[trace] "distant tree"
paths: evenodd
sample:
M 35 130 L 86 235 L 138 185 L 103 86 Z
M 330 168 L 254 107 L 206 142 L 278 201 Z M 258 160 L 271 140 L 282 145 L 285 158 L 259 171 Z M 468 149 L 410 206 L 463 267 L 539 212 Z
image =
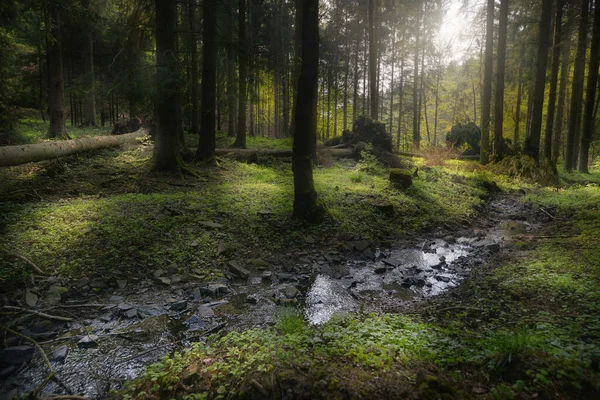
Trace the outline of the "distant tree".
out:
M 494 0 L 487 0 L 486 15 L 486 30 L 485 53 L 483 87 L 481 125 L 482 134 L 481 137 L 481 144 L 480 163 L 486 165 L 489 161 L 490 114 L 491 105 L 493 61 L 493 38 L 494 16 Z
M 506 48 L 508 17 L 509 0 L 501 0 L 500 4 L 499 25 L 498 41 L 497 60 L 496 87 L 495 104 L 495 116 L 494 147 L 494 153 L 496 160 L 502 159 L 504 152 L 503 126 L 504 108 L 504 90 L 505 70 Z
M 319 0 L 302 0 L 301 13 L 301 35 L 302 39 L 301 50 L 301 66 L 298 80 L 297 99 L 295 113 L 295 134 L 293 140 L 293 147 L 292 166 L 294 178 L 294 215 L 300 218 L 310 220 L 318 219 L 324 210 L 319 203 L 313 180 L 311 149 L 313 139 L 316 135 L 316 116 L 318 80 L 319 50 Z
M 544 140 L 543 157 L 551 161 L 552 149 L 553 126 L 555 114 L 555 108 L 558 80 L 558 73 L 560 61 L 560 49 L 562 24 L 563 0 L 557 0 L 554 28 L 552 63 L 550 78 L 550 90 L 548 98 L 548 107 Z
M 200 136 L 199 143 L 195 158 L 201 161 L 208 161 L 214 158 L 216 141 L 216 89 L 217 55 L 217 34 L 216 25 L 217 11 L 216 13 L 217 3 L 213 0 L 204 0 L 203 43 L 202 83 L 201 96 L 201 117 Z
M 548 54 L 551 23 L 552 0 L 542 0 L 542 9 L 539 30 L 539 38 L 537 56 L 534 93 L 533 94 L 533 106 L 531 114 L 531 127 L 529 136 L 525 143 L 524 150 L 526 154 L 538 160 L 541 135 L 545 85 L 546 81 L 546 70 Z
M 156 101 L 157 129 L 154 148 L 154 164 L 153 169 L 157 171 L 179 171 L 182 165 L 179 146 L 177 98 L 178 100 L 180 89 L 178 70 L 176 27 L 177 12 L 175 0 L 155 0 L 156 24 L 156 48 L 157 52 Z
M 369 93 L 370 99 L 370 107 L 371 117 L 374 121 L 378 119 L 378 112 L 379 108 L 378 103 L 377 74 L 376 76 L 377 68 L 377 42 L 375 24 L 376 13 L 377 11 L 376 0 L 368 0 L 369 7 L 368 12 L 369 24 L 368 22 L 369 36 L 369 81 L 370 89 Z
M 86 33 L 85 48 L 85 64 L 86 92 L 84 97 L 85 105 L 85 114 L 83 122 L 83 125 L 90 126 L 96 126 L 96 111 L 95 88 L 94 63 L 94 33 L 92 28 L 88 28 Z M 94 14 L 89 0 L 83 0 L 83 6 L 87 15 L 89 25 L 93 27 Z
M 194 134 L 198 134 L 199 130 L 198 93 L 198 58 L 196 28 L 197 5 L 196 0 L 189 0 L 189 8 L 188 13 L 190 32 L 190 39 L 191 61 L 190 70 L 191 80 L 190 84 L 191 100 L 191 116 L 190 133 Z
M 50 125 L 48 134 L 50 138 L 68 138 L 65 123 L 66 119 L 64 107 L 64 82 L 62 56 L 61 12 L 62 4 L 59 0 L 47 2 L 48 6 L 47 14 L 48 18 L 47 24 L 48 30 L 48 41 L 47 58 L 49 66 L 50 83 L 49 94 L 49 107 Z
M 584 173 L 588 173 L 589 151 L 593 133 L 593 129 L 595 116 L 594 107 L 596 99 L 596 93 L 598 78 L 599 59 L 600 37 L 600 7 L 599 0 L 595 0 L 595 6 L 591 49 L 590 54 L 585 103 L 584 107 L 583 126 L 580 143 L 579 154 L 579 161 L 578 170 Z
M 237 136 L 235 146 L 241 148 L 246 148 L 246 113 L 247 93 L 246 89 L 247 81 L 246 29 L 246 0 L 239 0 L 239 21 L 238 25 L 239 63 L 239 72 L 238 113 L 239 111 L 238 122 Z
M 560 51 L 562 52 L 562 57 L 559 88 L 556 112 L 556 120 L 554 126 L 552 149 L 552 153 L 551 158 L 554 165 L 556 165 L 560 152 L 563 127 L 563 122 L 565 111 L 565 104 L 567 88 L 567 82 L 569 78 L 571 65 L 570 61 L 571 49 L 571 38 L 569 30 L 565 28 L 565 34 L 563 37 Z
M 581 0 L 580 6 L 581 6 L 578 34 L 578 38 L 572 85 L 567 137 L 564 164 L 564 169 L 569 172 L 575 167 L 576 155 L 578 152 L 579 128 L 581 119 L 583 88 L 584 82 L 585 64 L 588 22 L 588 6 L 589 0 Z

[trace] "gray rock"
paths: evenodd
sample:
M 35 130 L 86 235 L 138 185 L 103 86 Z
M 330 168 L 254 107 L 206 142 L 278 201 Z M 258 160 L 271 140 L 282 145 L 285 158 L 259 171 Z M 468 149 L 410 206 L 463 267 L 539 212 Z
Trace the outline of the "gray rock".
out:
M 161 276 L 162 277 L 158 277 L 158 281 L 164 285 L 168 286 L 171 285 L 172 282 L 170 278 Z
M 497 243 L 491 243 L 486 246 L 486 249 L 493 253 L 498 252 L 500 249 L 500 245 Z
M 197 314 L 201 316 L 202 317 L 214 317 L 214 311 L 209 307 L 205 305 L 200 305 L 197 310 Z
M 137 317 L 137 310 L 132 308 L 123 313 L 124 317 L 131 319 Z
M 404 278 L 401 285 L 406 288 L 413 286 L 421 287 L 425 285 L 425 279 L 421 277 L 415 276 L 411 276 Z
M 188 305 L 188 302 L 183 300 L 184 301 L 177 301 L 170 304 L 170 306 L 171 310 L 176 311 L 182 311 L 186 309 Z
M 361 252 L 367 248 L 370 244 L 370 242 L 366 240 L 361 240 L 363 241 L 358 241 L 354 243 L 353 247 L 357 252 Z
M 98 319 L 103 322 L 109 322 L 111 321 L 113 316 L 112 313 L 108 313 L 101 315 Z
M 204 295 L 213 296 L 213 297 L 226 294 L 229 293 L 229 289 L 227 285 L 219 283 L 216 283 L 212 284 L 207 285 L 209 286 L 204 287 L 200 287 L 200 293 Z
M 39 299 L 39 297 L 34 293 L 29 290 L 27 290 L 25 294 L 25 303 L 30 307 L 35 307 Z
M 119 289 L 124 289 L 127 285 L 127 280 L 125 279 L 118 279 L 117 281 L 116 279 L 117 286 L 118 284 Z
M 369 260 L 374 260 L 376 257 L 375 253 L 369 249 L 367 249 L 362 252 L 363 257 L 364 257 Z
M 274 274 L 270 271 L 264 271 L 261 276 L 261 280 L 269 282 L 272 281 L 273 275 Z
M 106 287 L 106 284 L 104 280 L 99 278 L 95 278 L 89 282 L 89 286 L 92 288 L 94 288 L 101 289 Z
M 78 342 L 78 347 L 85 348 L 94 348 L 98 346 L 97 340 L 98 341 L 99 340 L 99 336 L 92 334 L 84 336 L 82 339 L 81 338 Z
M 277 273 L 276 275 L 279 280 L 283 282 L 292 280 L 294 278 L 294 274 L 288 273 Z
M 245 300 L 245 302 L 250 304 L 255 305 L 258 303 L 258 298 L 257 298 L 253 296 L 247 296 Z
M 374 270 L 375 273 L 378 274 L 383 274 L 387 272 L 387 267 L 383 266 L 385 267 L 379 267 Z
M 151 317 L 159 316 L 160 315 L 164 313 L 157 307 L 155 306 L 143 306 L 138 308 L 137 309 L 137 313 L 140 318 Z
M 62 345 L 57 348 L 53 351 L 49 357 L 50 361 L 64 361 L 66 358 L 69 351 L 69 347 L 65 345 Z
M 7 365 L 20 365 L 24 363 L 29 361 L 32 357 L 34 353 L 34 349 L 32 346 L 20 345 L 5 348 L 0 351 L 0 364 Z
M 229 249 L 225 242 L 222 240 L 221 239 L 218 243 L 217 250 L 217 255 L 220 255 L 226 253 Z
M 117 307 L 119 311 L 120 311 L 124 312 L 129 310 L 133 308 L 134 307 L 126 303 L 120 303 Z
M 299 291 L 296 287 L 292 286 L 288 286 L 283 290 L 283 294 L 284 294 L 286 298 L 291 299 L 291 298 L 295 298 L 299 295 Z
M 121 296 L 112 295 L 114 296 L 110 296 L 110 298 L 108 300 L 109 303 L 120 303 L 125 299 Z
M 167 267 L 167 273 L 172 274 L 177 274 L 179 271 L 178 265 L 174 262 Z
M 200 300 L 202 299 L 202 295 L 200 289 L 198 288 L 194 288 L 192 292 L 192 298 L 195 300 Z
M 52 285 L 47 291 L 46 295 L 44 297 L 43 302 L 48 306 L 52 306 L 57 305 L 60 301 L 62 296 L 67 290 L 66 288 L 56 285 Z
M 82 288 L 89 285 L 90 281 L 90 278 L 88 277 L 82 277 L 77 284 L 77 285 L 78 288 Z
M 387 258 L 382 260 L 384 263 L 389 265 L 395 268 L 402 264 L 402 260 L 395 258 Z
M 443 275 L 437 275 L 435 278 L 439 281 L 446 283 L 450 282 L 451 278 L 447 276 Z
M 184 279 L 182 275 L 176 274 L 174 274 L 170 276 L 171 284 L 176 284 L 182 282 Z
M 160 268 L 153 272 L 153 277 L 158 279 L 159 278 L 166 273 L 166 271 Z
M 228 264 L 229 271 L 230 271 L 236 275 L 241 278 L 247 278 L 250 276 L 250 272 L 246 269 L 238 264 L 238 263 L 234 261 L 230 261 Z

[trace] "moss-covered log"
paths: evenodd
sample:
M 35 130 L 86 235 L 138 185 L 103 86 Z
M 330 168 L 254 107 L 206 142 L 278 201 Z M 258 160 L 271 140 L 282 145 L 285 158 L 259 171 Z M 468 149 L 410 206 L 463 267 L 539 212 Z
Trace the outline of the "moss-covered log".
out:
M 52 141 L 36 144 L 0 147 L 0 167 L 14 166 L 27 163 L 53 159 L 82 152 L 97 150 L 112 147 L 116 147 L 125 144 L 136 143 L 136 138 L 147 134 L 143 128 L 135 132 L 123 135 L 115 136 L 114 135 L 82 138 L 71 140 Z

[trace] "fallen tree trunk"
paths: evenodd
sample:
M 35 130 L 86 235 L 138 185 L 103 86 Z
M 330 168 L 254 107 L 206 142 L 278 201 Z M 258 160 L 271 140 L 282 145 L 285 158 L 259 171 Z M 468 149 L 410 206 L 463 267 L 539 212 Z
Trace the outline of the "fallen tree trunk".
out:
M 82 152 L 91 151 L 106 148 L 119 146 L 125 144 L 136 143 L 136 138 L 147 134 L 144 128 L 132 133 L 121 135 L 102 136 L 83 138 L 71 140 L 64 140 L 47 142 L 36 144 L 0 147 L 0 167 L 14 166 L 27 163 L 53 159 Z
M 237 157 L 244 159 L 254 156 L 288 157 L 292 157 L 292 150 L 255 149 L 246 149 L 224 148 L 217 148 L 214 153 L 221 156 L 231 154 Z M 351 149 L 347 149 L 318 149 L 318 152 L 325 152 L 333 157 L 352 157 L 355 155 L 355 151 Z

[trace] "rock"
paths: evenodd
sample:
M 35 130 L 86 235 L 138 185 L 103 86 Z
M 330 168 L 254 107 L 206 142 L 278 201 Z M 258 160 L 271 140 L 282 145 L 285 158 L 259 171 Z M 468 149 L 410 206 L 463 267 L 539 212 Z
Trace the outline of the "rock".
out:
M 197 314 L 201 316 L 202 317 L 214 317 L 214 311 L 209 307 L 205 305 L 200 305 L 197 310 Z
M 126 303 L 120 303 L 117 307 L 119 311 L 120 311 L 124 312 L 129 310 L 133 308 L 134 307 Z
M 16 366 L 6 366 L 8 367 L 1 368 L 0 371 L 0 379 L 6 379 L 16 371 L 17 371 L 18 367 Z M 5 397 L 8 398 L 12 398 L 10 397 Z
M 493 253 L 498 252 L 500 249 L 500 245 L 497 243 L 491 243 L 486 246 L 486 249 Z
M 362 254 L 363 257 L 368 260 L 373 260 L 376 258 L 376 254 L 372 251 L 369 249 L 367 249 L 363 251 Z
M 29 361 L 32 357 L 34 353 L 34 347 L 30 346 L 22 345 L 3 348 L 0 352 L 0 364 L 7 365 L 20 365 Z
M 378 274 L 383 274 L 387 272 L 387 267 L 383 266 L 385 267 L 379 267 L 374 270 L 375 273 Z
M 230 261 L 228 264 L 229 271 L 230 271 L 236 275 L 241 278 L 247 278 L 250 276 L 250 272 L 246 269 L 238 264 L 234 261 Z
M 192 292 L 192 298 L 195 300 L 200 300 L 202 299 L 202 295 L 200 289 L 198 288 L 194 288 Z
M 63 294 L 67 292 L 67 288 L 56 285 L 52 285 L 48 290 L 44 298 L 43 302 L 48 306 L 52 306 L 56 305 L 60 302 L 62 295 Z
M 283 295 L 284 293 L 285 297 L 289 299 L 298 297 L 299 291 L 296 287 L 292 286 L 288 286 L 283 290 Z
M 119 279 L 117 280 L 116 281 L 117 285 L 119 288 L 120 289 L 124 289 L 127 285 L 127 280 L 123 279 Z
M 395 268 L 402 264 L 402 260 L 395 258 L 387 258 L 382 260 L 384 263 L 389 265 Z
M 99 336 L 92 334 L 84 336 L 82 339 L 81 338 L 78 342 L 78 347 L 85 348 L 94 348 L 98 346 L 97 340 L 98 341 L 99 340 Z
M 272 281 L 273 275 L 274 274 L 270 271 L 264 271 L 261 276 L 261 280 L 269 282 Z
M 152 317 L 158 316 L 164 313 L 158 308 L 154 306 L 143 306 L 137 308 L 137 313 L 140 318 L 151 317 Z
M 172 282 L 170 278 L 160 276 L 162 277 L 158 277 L 158 281 L 167 286 L 171 285 Z
M 223 225 L 221 224 L 209 221 L 201 221 L 197 223 L 199 224 L 199 225 L 210 228 L 219 229 L 223 228 Z
M 258 299 L 256 297 L 252 296 L 247 296 L 245 300 L 245 302 L 250 304 L 255 305 L 258 303 Z
M 106 287 L 106 284 L 104 280 L 100 278 L 95 278 L 89 282 L 89 286 L 92 288 L 94 288 L 101 289 Z
M 389 172 L 389 181 L 396 187 L 402 189 L 406 189 L 412 186 L 412 173 L 408 171 L 397 168 L 392 168 Z
M 109 322 L 111 321 L 113 316 L 112 313 L 108 313 L 101 315 L 98 319 L 103 322 Z
M 171 285 L 172 284 L 176 284 L 181 282 L 185 279 L 184 278 L 182 275 L 176 274 L 174 274 L 170 276 Z
M 295 275 L 290 273 L 277 273 L 276 275 L 278 279 L 282 282 L 284 282 L 289 281 L 293 279 Z
M 90 278 L 88 277 L 82 277 L 79 281 L 76 286 L 79 288 L 82 288 L 89 285 L 90 281 Z
M 153 277 L 157 279 L 159 278 L 166 273 L 166 271 L 160 268 L 153 272 Z
M 53 351 L 49 357 L 50 361 L 64 361 L 66 358 L 69 351 L 69 347 L 65 345 L 62 345 L 57 348 Z
M 167 273 L 170 274 L 175 274 L 179 272 L 179 269 L 176 263 L 174 262 L 167 267 Z
M 394 205 L 390 202 L 386 200 L 375 200 L 371 202 L 372 205 L 375 209 L 375 211 L 385 215 L 390 215 L 390 216 L 394 214 Z
M 229 249 L 228 247 L 223 240 L 221 240 L 218 242 L 217 251 L 217 255 L 225 254 Z
M 358 241 L 353 244 L 353 249 L 358 252 L 361 252 L 367 248 L 370 244 L 370 242 L 366 240 L 360 240 L 362 241 Z
M 34 293 L 29 290 L 27 290 L 25 294 L 25 303 L 30 307 L 35 307 L 39 299 L 39 297 Z
M 108 300 L 109 303 L 120 303 L 125 299 L 121 296 L 112 295 L 114 296 L 110 296 L 110 298 Z
M 221 295 L 223 295 L 229 293 L 229 289 L 227 285 L 219 283 L 214 283 L 216 284 L 210 284 L 206 287 L 200 287 L 200 292 L 201 294 L 215 297 Z
M 411 276 L 404 278 L 401 285 L 406 288 L 413 286 L 421 287 L 425 285 L 425 279 L 421 277 L 415 276 Z
M 184 301 L 177 301 L 170 304 L 170 306 L 171 310 L 176 311 L 182 311 L 186 309 L 188 305 L 188 302 L 183 300 Z
M 309 244 L 313 244 L 316 243 L 316 239 L 312 236 L 308 235 L 307 234 L 304 238 L 305 243 Z
M 123 313 L 123 316 L 126 318 L 131 319 L 137 317 L 138 313 L 137 314 L 137 310 L 132 308 Z
M 434 277 L 439 281 L 446 283 L 450 282 L 451 280 L 451 278 L 447 276 L 443 275 L 438 275 Z

